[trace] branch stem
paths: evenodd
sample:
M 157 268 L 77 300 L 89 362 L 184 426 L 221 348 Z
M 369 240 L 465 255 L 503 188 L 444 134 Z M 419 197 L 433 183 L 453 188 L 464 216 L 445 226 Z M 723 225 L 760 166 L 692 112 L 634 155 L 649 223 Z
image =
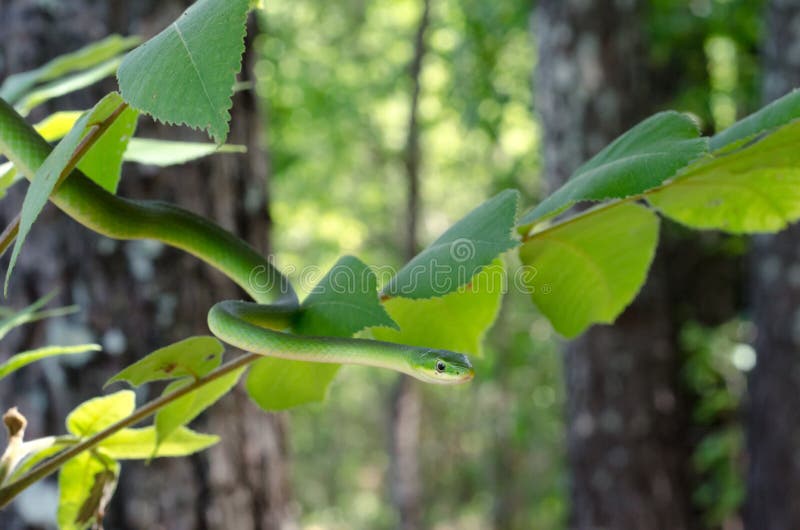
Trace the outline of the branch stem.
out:
M 105 439 L 123 429 L 134 425 L 154 414 L 160 409 L 175 400 L 217 379 L 262 358 L 259 354 L 248 353 L 229 362 L 190 384 L 165 395 L 160 396 L 137 409 L 130 415 L 72 446 L 35 468 L 29 471 L 13 482 L 0 489 L 0 508 L 4 507 L 20 493 L 34 483 L 50 475 L 70 459 L 85 451 L 93 448 Z

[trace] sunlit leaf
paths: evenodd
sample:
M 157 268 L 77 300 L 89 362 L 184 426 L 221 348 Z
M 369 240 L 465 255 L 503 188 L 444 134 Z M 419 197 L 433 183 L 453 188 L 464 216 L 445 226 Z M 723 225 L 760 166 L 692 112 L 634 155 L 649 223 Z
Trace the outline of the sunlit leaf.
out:
M 611 323 L 633 300 L 644 282 L 657 245 L 659 221 L 656 214 L 641 206 L 629 202 L 611 207 L 596 209 L 537 234 L 520 248 L 520 259 L 531 269 L 519 277 L 531 294 L 534 302 L 558 332 L 567 337 L 575 337 L 593 323 Z
M 161 444 L 167 442 L 173 435 L 178 428 L 189 423 L 201 413 L 230 391 L 236 384 L 247 367 L 243 367 L 230 373 L 226 374 L 175 400 L 164 407 L 156 414 L 155 425 L 157 437 L 156 445 L 161 453 Z M 191 383 L 193 380 L 187 379 L 171 382 L 164 391 L 163 396 Z
M 61 468 L 59 475 L 59 501 L 57 519 L 60 530 L 83 530 L 91 526 L 95 521 L 96 516 L 105 506 L 113 494 L 119 474 L 119 464 L 113 460 L 95 452 L 84 452 L 67 461 Z
M 123 156 L 133 135 L 137 125 L 138 113 L 135 109 L 128 107 L 119 115 L 111 125 L 80 160 L 77 167 L 89 178 L 111 193 L 116 193 L 121 174 Z
M 19 174 L 11 161 L 0 164 L 0 199 L 5 197 L 7 190 L 15 183 L 22 178 Z
M 10 483 L 18 479 L 25 472 L 44 460 L 49 458 L 61 451 L 65 449 L 65 445 L 55 443 L 56 437 L 51 437 L 39 438 L 32 442 L 25 442 L 24 445 L 37 444 L 37 447 L 28 449 L 25 457 L 20 461 L 6 481 L 6 483 Z
M 168 379 L 177 379 L 187 377 L 200 378 L 219 366 L 224 350 L 224 346 L 219 340 L 211 336 L 197 336 L 188 338 L 155 351 L 127 367 L 107 381 L 106 386 L 119 381 L 125 381 L 135 387 L 153 381 Z
M 94 67 L 137 45 L 141 41 L 138 36 L 123 37 L 119 35 L 111 35 L 103 39 L 92 43 L 78 50 L 55 58 L 44 65 L 33 70 L 9 76 L 5 79 L 0 87 L 0 97 L 13 105 L 28 91 L 38 83 L 44 82 L 63 77 L 70 73 Z
M 33 127 L 49 142 L 61 139 L 71 130 L 75 123 L 83 113 L 82 111 L 60 111 L 52 114 L 38 123 Z M 24 175 L 20 174 L 14 166 L 13 162 L 0 163 L 0 199 L 5 195 L 7 189 L 17 182 L 24 179 Z
M 96 344 L 82 344 L 71 346 L 49 346 L 23 352 L 14 355 L 5 362 L 0 365 L 0 379 L 5 377 L 27 365 L 46 358 L 63 355 L 69 355 L 101 350 L 100 346 Z
M 232 103 L 231 96 L 243 53 L 246 16 L 249 9 L 249 0 L 198 0 L 178 19 L 156 36 L 126 55 L 118 71 L 119 85 L 124 98 L 134 107 L 166 123 L 183 123 L 196 128 L 207 130 L 217 143 L 223 143 L 228 132 L 229 110 Z
M 579 201 L 594 201 L 633 196 L 660 185 L 694 160 L 705 154 L 708 148 L 708 140 L 700 137 L 696 124 L 686 115 L 675 112 L 662 112 L 648 118 L 625 133 L 578 169 L 569 181 L 522 217 L 519 225 L 529 225 L 553 216 Z
M 147 459 L 161 457 L 173 457 L 186 456 L 203 450 L 213 445 L 219 441 L 219 436 L 199 433 L 187 428 L 179 427 L 157 445 L 156 427 L 150 426 L 145 428 L 131 429 L 124 429 L 105 439 L 99 446 L 103 453 L 116 459 Z
M 69 432 L 77 436 L 89 436 L 128 416 L 135 410 L 135 393 L 129 390 L 123 390 L 112 394 L 91 399 L 79 405 L 67 417 L 66 424 Z
M 336 364 L 300 362 L 266 357 L 253 363 L 246 379 L 246 389 L 250 397 L 258 406 L 267 411 L 282 410 L 309 403 L 324 401 L 330 385 L 337 373 L 340 365 Z
M 473 278 L 472 282 L 462 287 L 457 291 L 438 298 L 419 300 L 396 298 L 385 301 L 386 310 L 400 326 L 399 330 L 383 328 L 375 328 L 372 332 L 376 339 L 416 346 L 438 348 L 469 354 L 482 355 L 482 342 L 485 334 L 496 318 L 507 286 L 505 271 L 500 261 L 496 260 Z
M 473 276 L 503 252 L 519 244 L 510 236 L 515 222 L 519 193 L 515 190 L 505 190 L 479 206 L 451 227 L 427 248 L 405 265 L 384 287 L 383 292 L 386 296 L 419 299 L 443 296 L 468 283 Z
M 139 138 L 133 138 L 130 143 L 124 155 L 124 160 L 144 164 L 160 166 L 167 166 L 181 164 L 213 154 L 230 153 L 246 153 L 246 146 L 226 144 L 220 146 L 212 143 L 184 142 Z
M 35 89 L 23 98 L 14 106 L 23 117 L 36 107 L 54 98 L 59 97 L 84 88 L 114 74 L 120 63 L 120 58 L 115 58 L 89 69 L 70 76 L 64 77 Z
M 59 111 L 50 115 L 38 123 L 33 127 L 49 142 L 61 139 L 72 129 L 77 121 L 83 113 L 83 111 Z
M 131 138 L 122 156 L 123 161 L 133 162 L 163 167 L 185 163 L 214 154 L 237 153 L 245 153 L 247 150 L 245 145 L 228 144 L 218 145 L 214 143 L 174 141 L 167 140 L 144 138 Z M 60 111 L 49 116 L 34 126 L 37 131 L 48 141 L 59 140 L 69 132 L 81 115 L 82 111 Z M 0 166 L 0 179 L 14 177 L 11 175 L 5 178 L 5 173 L 14 166 L 9 162 Z M 123 137 L 121 133 L 110 135 L 108 131 L 105 136 Z M 87 168 L 80 164 L 82 171 L 87 172 Z M 103 148 L 98 146 L 102 141 L 95 145 L 98 150 Z M 128 113 L 135 114 L 135 110 L 131 109 Z M 94 172 L 89 168 L 88 173 Z M 0 184 L 0 190 L 4 189 Z M 132 123 L 129 127 L 136 124 Z

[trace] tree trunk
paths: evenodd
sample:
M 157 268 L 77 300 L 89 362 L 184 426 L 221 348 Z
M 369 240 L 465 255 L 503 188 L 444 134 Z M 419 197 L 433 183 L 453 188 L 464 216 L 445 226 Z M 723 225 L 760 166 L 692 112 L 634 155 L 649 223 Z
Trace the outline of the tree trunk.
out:
M 800 419 L 800 396 L 797 391 L 800 381 L 800 339 L 797 322 L 800 305 L 800 283 L 797 279 L 800 268 L 800 227 L 796 224 L 779 234 L 754 237 L 751 255 L 750 290 L 754 322 L 757 328 L 755 347 L 758 354 L 756 365 L 749 375 L 748 386 L 749 401 L 746 426 L 749 461 L 745 507 L 745 526 L 750 530 L 792 530 L 800 527 Z M 765 102 L 773 100 L 800 85 L 800 0 L 771 0 L 768 4 L 764 51 L 763 96 Z
M 399 530 L 419 530 L 422 526 L 422 487 L 420 478 L 419 455 L 420 447 L 421 397 L 417 382 L 408 376 L 402 375 L 398 380 L 391 395 L 390 434 L 390 454 L 391 458 L 390 479 L 393 503 L 398 516 Z M 407 185 L 407 220 L 404 258 L 411 260 L 418 251 L 418 227 L 420 195 L 420 168 L 421 156 L 419 140 L 420 134 L 418 116 L 422 66 L 426 51 L 426 33 L 430 20 L 430 0 L 423 0 L 421 14 L 414 41 L 414 53 L 409 69 L 409 77 L 411 81 L 411 93 L 406 142 L 403 156 Z
M 613 326 L 595 326 L 566 347 L 565 374 L 567 389 L 567 436 L 571 499 L 570 528 L 621 530 L 680 530 L 698 527 L 691 505 L 687 405 L 678 385 L 680 361 L 670 309 L 663 252 L 659 252 L 648 280 L 639 296 Z M 544 175 L 552 190 L 564 182 L 581 163 L 652 111 L 644 62 L 640 2 L 545 0 L 538 3 L 536 32 L 539 57 L 536 80 L 536 107 L 543 121 Z
M 17 304 L 61 286 L 60 302 L 80 304 L 81 316 L 40 325 L 16 338 L 15 348 L 67 336 L 79 335 L 102 342 L 106 351 L 80 366 L 66 365 L 54 371 L 41 366 L 32 368 L 31 383 L 21 395 L 4 398 L 30 405 L 22 410 L 33 418 L 34 431 L 62 432 L 64 414 L 80 401 L 101 393 L 102 382 L 124 365 L 159 347 L 194 334 L 207 334 L 206 312 L 217 300 L 242 297 L 240 290 L 220 274 L 182 252 L 149 242 L 115 242 L 96 235 L 68 220 L 65 215 L 48 206 L 26 245 L 12 283 Z M 222 435 L 222 441 L 212 449 L 191 458 L 158 460 L 147 466 L 139 464 L 124 465 L 118 492 L 107 514 L 108 527 L 124 529 L 281 529 L 293 527 L 288 479 L 285 418 L 263 413 L 238 389 L 206 413 L 197 428 Z M 248 155 L 219 155 L 195 164 L 163 169 L 127 166 L 119 194 L 140 198 L 162 198 L 207 216 L 267 253 L 270 225 L 266 187 L 269 170 L 256 97 L 249 90 L 235 95 L 230 142 L 248 145 Z M 4 75 L 32 68 L 55 56 L 112 32 L 153 34 L 169 24 L 190 2 L 142 2 L 74 0 L 52 4 L 29 0 L 1 0 Z M 149 118 L 141 118 L 140 127 L 145 135 L 202 140 L 200 134 L 153 125 Z M 66 100 L 68 108 L 87 108 L 115 85 L 108 83 Z M 8 220 L 21 202 L 21 189 L 2 203 L 3 220 Z M 252 79 L 254 52 L 251 45 L 255 24 L 250 24 L 244 76 Z M 34 400 L 46 404 L 37 410 Z

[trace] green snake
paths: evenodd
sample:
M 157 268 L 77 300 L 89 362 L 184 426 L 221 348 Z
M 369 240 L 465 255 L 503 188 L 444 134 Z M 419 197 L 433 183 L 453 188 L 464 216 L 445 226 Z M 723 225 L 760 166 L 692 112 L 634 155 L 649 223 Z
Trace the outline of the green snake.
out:
M 305 336 L 284 332 L 292 315 L 300 311 L 297 297 L 288 280 L 266 259 L 244 241 L 202 217 L 165 202 L 126 199 L 110 193 L 76 170 L 50 196 L 51 201 L 73 219 L 92 230 L 110 238 L 122 240 L 153 239 L 188 252 L 220 271 L 241 287 L 256 303 L 230 300 L 217 303 L 208 312 L 208 324 L 212 333 L 225 342 L 243 350 L 262 355 L 300 361 L 362 365 L 391 369 L 430 383 L 453 384 L 469 381 L 474 374 L 470 361 L 465 355 L 445 350 L 417 347 L 365 339 Z M 51 151 L 51 146 L 7 103 L 0 98 L 0 151 L 30 180 Z M 261 275 L 257 286 L 251 279 L 254 273 Z

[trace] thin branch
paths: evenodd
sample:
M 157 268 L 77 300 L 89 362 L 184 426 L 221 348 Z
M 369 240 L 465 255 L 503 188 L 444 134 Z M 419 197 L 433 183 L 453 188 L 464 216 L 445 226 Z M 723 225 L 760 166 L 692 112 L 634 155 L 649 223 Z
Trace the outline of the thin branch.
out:
M 77 146 L 60 175 L 54 189 L 57 190 L 60 185 L 67 177 L 77 165 L 82 158 L 110 127 L 116 120 L 128 107 L 127 102 L 122 102 L 117 107 L 110 115 L 100 122 L 93 124 Z
M 414 55 L 409 66 L 409 73 L 412 83 L 412 90 L 409 111 L 409 117 L 404 155 L 404 163 L 406 171 L 408 191 L 407 200 L 407 209 L 408 223 L 407 227 L 406 258 L 411 259 L 418 251 L 417 232 L 419 201 L 419 179 L 420 158 L 418 111 L 421 88 L 421 77 L 422 64 L 427 50 L 425 38 L 430 19 L 430 0 L 424 0 L 422 14 L 415 36 Z
M 594 207 L 562 220 L 554 223 L 539 231 L 531 231 L 521 237 L 521 242 L 525 243 L 544 235 L 556 229 L 563 227 L 572 223 L 603 212 L 615 207 L 632 202 L 646 199 L 651 194 L 663 190 L 671 185 L 676 181 L 672 181 L 658 186 L 641 193 L 606 203 L 602 203 Z
M 251 363 L 261 358 L 258 354 L 249 353 L 241 356 L 225 364 L 203 377 L 188 385 L 168 394 L 155 399 L 137 409 L 129 416 L 95 434 L 58 454 L 38 467 L 31 470 L 12 483 L 0 488 L 0 508 L 4 507 L 20 493 L 34 483 L 50 475 L 65 463 L 85 451 L 93 448 L 108 437 L 125 428 L 137 424 L 155 413 L 160 409 L 177 399 L 219 378 Z
M 2 256 L 16 238 L 18 234 L 21 218 L 21 213 L 18 213 L 9 225 L 4 230 L 0 236 L 0 258 Z

